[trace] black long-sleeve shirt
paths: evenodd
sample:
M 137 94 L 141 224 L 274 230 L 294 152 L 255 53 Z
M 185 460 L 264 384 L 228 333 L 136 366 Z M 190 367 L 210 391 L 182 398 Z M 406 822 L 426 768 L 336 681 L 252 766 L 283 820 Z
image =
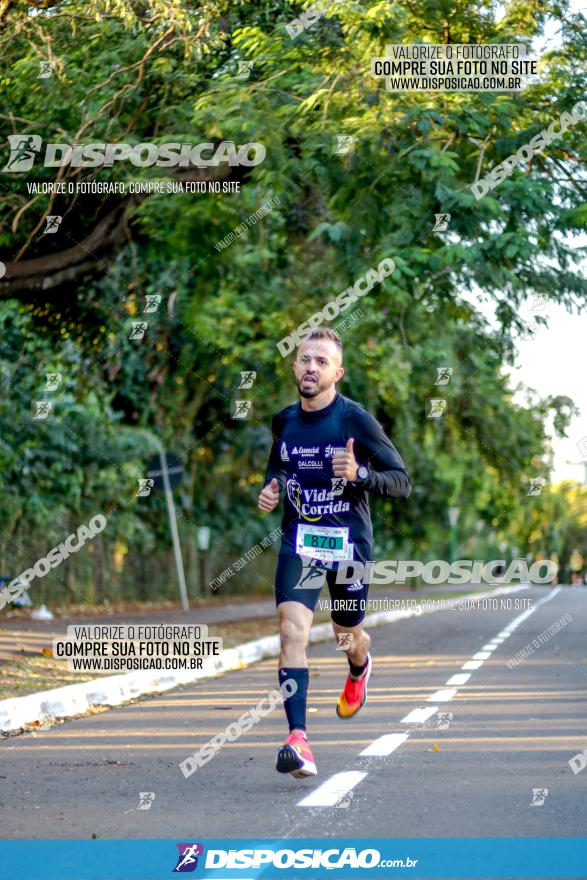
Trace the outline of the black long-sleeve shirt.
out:
M 335 399 L 323 409 L 311 412 L 303 410 L 299 402 L 278 412 L 272 422 L 273 441 L 265 476 L 265 486 L 275 477 L 281 489 L 286 489 L 284 500 L 283 535 L 280 554 L 299 555 L 298 526 L 304 524 L 337 529 L 333 536 L 343 530 L 354 558 L 363 561 L 372 560 L 372 529 L 367 493 L 372 492 L 389 497 L 407 498 L 412 490 L 403 460 L 377 420 L 366 411 L 362 405 L 337 393 Z M 369 474 L 365 482 L 354 484 L 335 477 L 332 468 L 332 455 L 344 451 L 349 438 L 354 438 L 354 454 L 359 465 L 367 465 Z

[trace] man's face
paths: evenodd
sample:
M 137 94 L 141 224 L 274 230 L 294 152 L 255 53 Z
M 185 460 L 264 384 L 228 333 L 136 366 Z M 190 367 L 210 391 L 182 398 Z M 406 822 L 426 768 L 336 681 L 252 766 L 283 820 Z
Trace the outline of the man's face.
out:
M 344 371 L 341 362 L 341 354 L 335 343 L 331 340 L 323 340 L 315 339 L 302 343 L 293 366 L 297 386 L 301 397 L 312 398 L 329 389 L 343 377 Z

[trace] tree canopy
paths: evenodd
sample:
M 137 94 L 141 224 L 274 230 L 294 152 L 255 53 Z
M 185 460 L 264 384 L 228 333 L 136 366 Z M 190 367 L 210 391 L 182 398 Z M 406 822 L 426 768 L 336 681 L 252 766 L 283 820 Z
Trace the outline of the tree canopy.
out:
M 564 434 L 575 406 L 564 395 L 515 403 L 502 370 L 513 358 L 516 338 L 525 330 L 519 308 L 536 294 L 578 311 L 586 295 L 576 234 L 585 228 L 585 122 L 578 123 L 479 201 L 470 190 L 472 183 L 578 103 L 585 93 L 585 21 L 564 2 L 507 2 L 500 19 L 492 2 L 340 0 L 294 40 L 284 27 L 310 4 L 282 2 L 78 0 L 3 1 L 0 5 L 2 134 L 39 135 L 44 143 L 261 143 L 266 153 L 261 165 L 172 169 L 135 167 L 124 161 L 105 167 L 43 167 L 38 160 L 28 173 L 2 172 L 0 313 L 2 507 L 2 561 L 11 574 L 46 551 L 93 512 L 110 511 L 110 523 L 86 558 L 73 560 L 39 586 L 56 596 L 173 595 L 165 507 L 161 496 L 135 497 L 156 437 L 182 458 L 186 473 L 176 497 L 192 585 L 197 580 L 195 525 L 213 527 L 213 564 L 220 569 L 278 524 L 257 515 L 256 502 L 269 446 L 271 414 L 294 399 L 290 358 L 282 359 L 276 343 L 387 256 L 396 269 L 360 301 L 361 316 L 345 331 L 345 394 L 360 401 L 381 421 L 405 459 L 415 490 L 407 503 L 376 502 L 373 507 L 378 553 L 432 556 L 448 552 L 447 507 L 460 506 L 462 541 L 492 532 L 523 552 L 562 553 L 564 538 L 527 525 L 550 516 L 554 487 L 529 497 L 529 481 L 549 474 L 548 418 Z M 541 37 L 546 26 L 559 28 L 560 45 L 544 54 L 539 79 L 519 93 L 390 93 L 371 73 L 371 60 L 393 43 L 529 43 Z M 239 191 L 166 194 L 70 193 L 68 184 L 165 179 L 181 182 L 228 182 Z M 31 418 L 32 400 L 54 398 L 54 415 L 42 423 Z M 268 579 L 262 560 L 231 587 L 244 589 Z M 231 402 L 243 394 L 253 400 L 252 419 L 232 419 Z M 63 193 L 29 192 L 29 182 L 65 184 Z M 251 391 L 238 391 L 241 370 L 258 373 Z M 133 320 L 149 323 L 143 340 L 128 339 Z M 42 390 L 50 371 L 64 377 L 54 395 Z M 443 418 L 429 418 L 431 398 L 447 400 Z M 273 198 L 277 206 L 256 222 L 245 221 Z M 447 231 L 435 231 L 435 215 L 451 214 Z M 145 314 L 145 296 L 161 296 L 157 311 Z M 56 233 L 45 233 L 47 216 L 63 217 Z M 435 385 L 440 367 L 454 370 L 447 385 Z M 485 319 L 482 303 L 494 305 L 496 322 Z M 160 571 L 148 578 L 152 559 L 161 559 Z M 41 62 L 50 64 L 51 76 L 39 76 Z

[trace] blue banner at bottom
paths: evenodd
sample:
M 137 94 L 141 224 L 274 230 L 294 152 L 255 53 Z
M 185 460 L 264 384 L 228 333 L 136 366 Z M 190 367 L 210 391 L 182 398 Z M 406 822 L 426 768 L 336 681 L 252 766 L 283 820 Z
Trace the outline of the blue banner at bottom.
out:
M 234 880 L 308 878 L 353 878 L 443 878 L 447 880 L 465 879 L 524 878 L 531 880 L 546 878 L 585 880 L 587 876 L 587 837 L 577 838 L 453 838 L 433 839 L 348 838 L 267 840 L 260 839 L 124 840 L 60 840 L 1 841 L 0 880 L 166 880 L 181 874 L 191 875 L 196 880 Z

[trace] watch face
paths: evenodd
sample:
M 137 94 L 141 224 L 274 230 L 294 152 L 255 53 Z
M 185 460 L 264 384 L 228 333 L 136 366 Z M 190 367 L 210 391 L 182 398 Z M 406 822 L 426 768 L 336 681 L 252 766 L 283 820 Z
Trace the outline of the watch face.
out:
M 358 469 L 358 477 L 361 479 L 366 479 L 368 475 L 368 471 L 367 467 L 361 465 Z

